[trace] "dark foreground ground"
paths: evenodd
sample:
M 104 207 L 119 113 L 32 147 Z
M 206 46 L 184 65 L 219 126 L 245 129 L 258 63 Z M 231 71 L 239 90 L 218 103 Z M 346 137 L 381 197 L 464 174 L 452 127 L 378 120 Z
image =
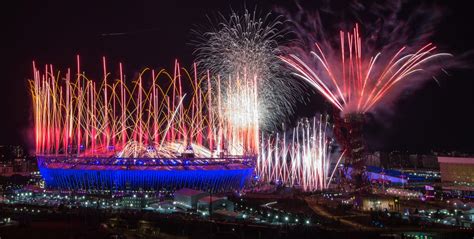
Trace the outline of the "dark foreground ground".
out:
M 273 210 L 284 210 L 299 214 L 311 219 L 311 224 L 281 224 L 277 225 L 271 224 L 254 223 L 250 220 L 240 220 L 220 218 L 215 214 L 212 218 L 212 222 L 202 217 L 183 213 L 165 214 L 135 210 L 100 210 L 96 208 L 78 208 L 68 209 L 64 207 L 53 208 L 27 205 L 0 205 L 0 217 L 9 218 L 14 221 L 14 225 L 0 226 L 0 239 L 11 238 L 19 239 L 26 238 L 64 238 L 69 239 L 118 238 L 153 238 L 176 239 L 226 238 L 245 239 L 257 239 L 270 238 L 274 239 L 299 238 L 325 238 L 333 239 L 348 238 L 352 239 L 363 238 L 413 238 L 426 239 L 449 238 L 474 238 L 474 231 L 454 228 L 418 227 L 413 226 L 393 225 L 382 230 L 369 227 L 352 227 L 337 220 L 331 220 L 323 214 L 314 214 L 314 206 L 323 207 L 325 203 L 316 205 L 310 199 L 308 205 L 303 198 L 280 199 Z M 249 200 L 239 201 L 240 206 L 256 208 L 267 200 L 253 198 Z M 350 222 L 365 225 L 362 219 L 350 217 Z M 16 210 L 21 207 L 23 211 Z M 331 209 L 332 213 L 337 212 Z
M 366 238 L 416 238 L 412 235 L 407 237 L 400 233 L 381 232 L 366 232 L 350 230 L 331 231 L 322 229 L 315 227 L 294 227 L 290 228 L 285 226 L 267 227 L 256 225 L 225 223 L 196 222 L 184 220 L 167 219 L 151 222 L 155 229 L 159 228 L 158 232 L 150 232 L 150 230 L 142 230 L 139 225 L 143 221 L 138 218 L 133 219 L 111 229 L 110 224 L 98 222 L 102 220 L 98 217 L 88 219 L 84 222 L 84 218 L 71 218 L 44 220 L 38 220 L 21 222 L 16 226 L 0 227 L 0 239 L 17 238 L 51 238 L 82 239 L 105 238 L 166 238 L 181 239 L 188 238 L 192 239 L 209 238 L 233 238 L 237 239 L 256 238 L 271 238 L 275 239 L 296 238 Z M 433 234 L 418 234 L 420 238 L 473 238 L 473 235 L 460 231 L 458 232 L 454 231 L 449 233 Z

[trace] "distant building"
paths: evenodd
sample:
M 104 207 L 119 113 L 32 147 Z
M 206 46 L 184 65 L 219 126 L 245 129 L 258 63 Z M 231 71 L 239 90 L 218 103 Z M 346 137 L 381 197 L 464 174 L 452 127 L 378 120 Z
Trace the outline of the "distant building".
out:
M 439 182 L 440 178 L 439 172 L 430 170 L 416 169 L 386 169 L 378 167 L 372 166 L 367 166 L 366 171 L 366 176 L 370 182 L 375 183 L 380 183 L 403 184 L 411 183 L 430 182 Z
M 421 155 L 421 160 L 423 167 L 423 168 L 432 169 L 439 169 L 439 164 L 437 160 L 437 156 L 433 155 Z
M 29 160 L 21 158 L 17 158 L 12 161 L 8 161 L 0 162 L 0 176 L 9 177 L 15 175 L 29 176 L 37 171 L 36 161 L 34 160 Z
M 151 197 L 140 195 L 141 196 L 133 195 L 128 195 L 124 196 L 115 198 L 115 202 L 121 207 L 126 208 L 145 208 L 157 202 L 157 199 Z
M 23 148 L 23 147 L 15 145 L 0 145 L 0 162 L 13 161 L 13 159 L 21 158 L 25 158 L 26 156 L 25 151 Z
M 444 182 L 459 183 L 467 185 L 468 184 L 474 184 L 474 158 L 454 157 L 438 157 L 438 161 L 440 164 L 441 178 L 443 183 Z
M 388 188 L 386 191 L 387 194 L 398 197 L 411 198 L 420 198 L 424 195 L 422 193 L 417 191 L 401 188 Z
M 381 211 L 385 210 L 390 211 L 399 211 L 400 207 L 399 209 L 398 199 L 390 197 L 367 196 L 360 196 L 362 197 L 357 197 L 354 202 L 354 207 L 359 210 L 366 211 Z
M 177 207 L 185 209 L 191 209 L 206 212 L 210 211 L 209 210 L 210 205 L 213 211 L 221 210 L 232 211 L 234 210 L 234 203 L 226 198 L 228 197 L 223 197 L 211 196 L 209 193 L 197 190 L 187 188 L 183 188 L 175 192 L 174 202 L 173 204 Z
M 0 167 L 0 176 L 9 176 L 13 175 L 14 169 L 12 165 L 10 164 L 1 164 Z
M 226 198 L 227 197 L 215 197 L 205 196 L 207 197 L 200 198 L 198 201 L 197 206 L 197 210 L 206 212 L 210 210 L 209 209 L 211 206 L 213 212 L 219 210 L 233 211 L 234 209 L 234 203 Z
M 437 156 L 432 154 L 410 154 L 406 152 L 393 151 L 389 153 L 377 152 L 372 155 L 372 159 L 369 161 L 374 164 L 367 164 L 373 166 L 380 166 L 386 168 L 400 168 L 421 169 L 430 170 L 439 169 L 439 165 L 437 160 Z M 379 165 L 377 165 L 377 160 L 379 161 Z
M 186 209 L 196 209 L 197 207 L 198 200 L 204 197 L 209 196 L 209 193 L 197 190 L 195 190 L 187 188 L 183 188 L 175 192 L 174 197 L 174 199 L 176 206 Z
M 373 152 L 375 153 L 367 154 L 366 157 L 366 165 L 370 166 L 374 166 L 379 167 L 381 166 L 381 153 L 379 152 Z
M 441 156 L 437 158 L 440 165 L 441 179 L 443 186 L 442 186 L 444 194 L 449 194 L 453 196 L 459 196 L 471 198 L 474 198 L 474 158 L 466 157 L 443 157 Z

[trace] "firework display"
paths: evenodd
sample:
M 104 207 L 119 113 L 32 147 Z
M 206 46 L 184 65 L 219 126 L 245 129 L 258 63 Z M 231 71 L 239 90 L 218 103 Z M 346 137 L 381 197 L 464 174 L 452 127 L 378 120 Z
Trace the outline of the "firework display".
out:
M 97 171 L 102 164 L 111 169 L 124 169 L 124 164 L 152 171 L 150 167 L 157 167 L 157 172 L 176 166 L 174 169 L 213 171 L 217 170 L 234 169 L 240 171 L 235 175 L 240 175 L 239 182 L 231 184 L 242 186 L 241 179 L 249 175 L 249 170 L 253 166 L 243 157 L 251 157 L 258 152 L 258 126 L 246 116 L 253 115 L 255 110 L 239 103 L 239 108 L 232 108 L 236 103 L 255 100 L 256 89 L 250 92 L 240 90 L 255 81 L 244 76 L 238 76 L 235 85 L 226 89 L 229 95 L 235 95 L 236 99 L 224 99 L 212 89 L 220 90 L 220 86 L 211 84 L 210 74 L 198 79 L 195 66 L 193 74 L 181 68 L 177 61 L 172 74 L 162 70 L 157 72 L 145 68 L 128 88 L 120 63 L 118 79 L 112 80 L 107 71 L 107 61 L 103 59 L 103 80 L 100 85 L 81 74 L 79 56 L 77 62 L 77 74 L 73 75 L 69 69 L 64 77 L 55 74 L 52 65 L 46 65 L 44 74 L 34 65 L 34 79 L 30 81 L 31 91 L 33 99 L 36 136 L 36 150 L 43 175 L 56 175 L 54 168 L 70 173 L 84 165 L 85 169 L 81 173 L 86 173 L 92 163 Z M 57 185 L 58 176 L 45 180 L 51 185 Z M 224 165 L 235 163 L 235 157 L 240 157 L 240 165 L 225 167 Z M 201 175 L 202 180 L 211 180 L 212 176 Z M 111 180 L 94 180 L 110 185 Z M 184 158 L 195 158 L 201 160 L 189 161 Z M 200 87 L 207 81 L 207 88 Z M 190 184 L 182 181 L 179 185 Z M 186 94 L 184 88 L 191 89 Z M 224 179 L 216 181 L 224 184 Z M 242 110 L 250 115 L 243 115 Z M 212 187 L 220 188 L 220 184 Z M 95 158 L 103 159 L 98 162 Z
M 256 153 L 258 145 L 255 139 L 258 135 L 254 135 L 258 128 L 249 124 L 248 117 L 233 113 L 238 110 L 228 105 L 234 103 L 232 99 L 224 100 L 217 94 L 213 94 L 212 89 L 220 89 L 220 86 L 211 86 L 204 90 L 201 86 L 204 81 L 210 82 L 210 75 L 199 79 L 180 67 L 177 61 L 172 75 L 162 70 L 158 72 L 147 69 L 142 71 L 131 87 L 127 87 L 120 64 L 120 78 L 112 81 L 106 69 L 106 62 L 104 58 L 104 79 L 100 85 L 79 73 L 74 77 L 69 70 L 63 79 L 53 74 L 53 67 L 49 65 L 45 67 L 45 74 L 41 75 L 40 71 L 34 66 L 34 78 L 31 82 L 31 91 L 33 98 L 36 134 L 36 154 L 60 155 L 73 154 L 80 156 L 106 156 L 113 155 L 124 158 L 136 158 L 175 157 L 191 145 L 197 157 L 215 157 L 223 153 L 239 155 Z M 241 85 L 251 84 L 252 80 L 245 78 L 238 78 L 237 84 L 226 90 L 230 94 L 238 94 L 239 102 L 253 99 L 256 89 L 251 92 L 240 92 Z M 245 104 L 238 109 L 254 114 L 253 109 L 248 109 Z M 209 107 L 213 97 L 217 98 L 215 107 Z M 192 89 L 190 93 L 183 92 L 184 86 Z M 149 81 L 145 83 L 145 75 L 149 76 Z M 78 60 L 78 72 L 80 72 L 80 64 Z M 151 85 L 147 89 L 144 85 Z
M 260 18 L 256 12 L 245 11 L 243 15 L 233 12 L 228 18 L 221 15 L 218 23 L 209 30 L 205 30 L 201 32 L 196 31 L 197 38 L 195 42 L 196 48 L 196 60 L 200 68 L 209 70 L 213 75 L 228 76 L 246 75 L 255 79 L 254 83 L 246 85 L 253 88 L 246 91 L 258 90 L 257 99 L 252 102 L 245 102 L 257 104 L 253 108 L 258 110 L 258 119 L 260 127 L 264 130 L 271 130 L 285 121 L 288 116 L 292 114 L 300 88 L 297 82 L 288 81 L 288 73 L 283 66 L 283 62 L 278 59 L 279 50 L 278 45 L 285 33 L 282 29 L 281 17 L 273 17 L 270 13 Z M 226 77 L 218 84 L 226 88 L 235 84 L 235 77 Z M 233 98 L 232 94 L 227 96 L 228 91 L 222 90 L 223 98 Z
M 285 133 L 282 135 L 277 134 L 272 137 L 266 137 L 262 136 L 261 145 L 261 152 L 258 159 L 256 168 L 257 174 L 265 181 L 281 183 L 290 186 L 299 186 L 305 191 L 311 191 L 320 190 L 328 188 L 329 184 L 340 161 L 344 154 L 342 152 L 336 161 L 331 161 L 336 158 L 331 154 L 332 149 L 331 143 L 332 139 L 327 134 L 331 127 L 328 122 L 326 117 L 321 117 L 310 120 L 304 120 L 298 123 L 296 127 L 291 132 L 291 137 L 287 137 Z
M 395 99 L 408 89 L 414 89 L 427 79 L 434 78 L 438 72 L 448 65 L 447 58 L 452 58 L 451 54 L 438 51 L 436 46 L 429 39 L 433 31 L 433 24 L 437 17 L 435 12 L 430 13 L 425 10 L 401 13 L 403 5 L 400 0 L 385 4 L 348 5 L 346 14 L 336 15 L 332 5 L 328 3 L 321 7 L 327 10 L 309 14 L 301 8 L 297 14 L 286 14 L 292 23 L 298 43 L 291 43 L 284 47 L 284 53 L 280 57 L 293 71 L 293 75 L 310 85 L 328 101 L 334 108 L 335 137 L 346 153 L 345 165 L 353 168 L 352 172 L 358 179 L 363 173 L 366 154 L 366 146 L 364 138 L 364 128 L 368 114 L 376 114 L 378 110 L 386 110 Z M 424 21 L 412 22 L 418 16 L 424 14 L 433 21 Z M 328 19 L 341 19 L 331 24 L 322 24 Z M 354 24 L 350 22 L 358 22 L 363 24 Z M 408 20 L 401 17 L 408 16 Z
M 366 55 L 359 27 L 357 23 L 352 32 L 340 31 L 339 55 L 326 55 L 325 51 L 333 53 L 338 51 L 333 49 L 324 49 L 318 42 L 314 43 L 315 49 L 303 56 L 292 54 L 281 56 L 281 59 L 294 69 L 294 74 L 311 85 L 339 110 L 344 114 L 351 113 L 364 113 L 370 111 L 388 95 L 401 92 L 399 88 L 403 88 L 412 81 L 420 80 L 419 75 L 426 76 L 420 73 L 424 71 L 423 67 L 428 65 L 439 58 L 452 56 L 448 53 L 436 53 L 436 47 L 431 42 L 414 51 L 409 51 L 406 47 L 402 47 L 393 55 L 380 52 L 374 55 Z
M 108 66 L 106 59 L 102 59 L 103 76 L 99 80 L 86 78 L 78 55 L 75 70 L 67 69 L 62 75 L 50 65 L 40 68 L 33 62 L 33 79 L 29 81 L 32 98 L 35 135 L 35 147 L 40 170 L 48 186 L 75 189 L 178 188 L 185 187 L 210 188 L 215 191 L 240 190 L 253 173 L 264 181 L 299 187 L 304 191 L 327 190 L 340 162 L 344 159 L 344 165 L 353 167 L 352 172 L 362 173 L 365 154 L 363 131 L 367 113 L 372 113 L 400 95 L 404 90 L 417 85 L 443 67 L 440 61 L 453 55 L 438 51 L 436 46 L 428 40 L 424 31 L 419 34 L 423 37 L 410 39 L 404 26 L 394 24 L 397 13 L 390 13 L 383 22 L 392 34 L 400 34 L 398 41 L 384 31 L 363 25 L 340 25 L 334 39 L 332 32 L 325 32 L 318 14 L 315 20 L 301 8 L 296 18 L 289 17 L 287 22 L 270 14 L 260 18 L 256 12 L 233 13 L 228 17 L 221 15 L 217 24 L 203 31 L 195 31 L 196 60 L 191 71 L 184 69 L 176 60 L 173 71 L 145 69 L 131 80 L 126 78 L 121 62 L 118 66 Z M 304 97 L 304 85 L 308 85 L 323 96 L 336 110 L 333 120 L 334 128 L 324 116 L 298 122 L 293 130 L 276 134 L 293 116 L 296 103 Z M 297 36 L 295 40 L 281 46 L 285 35 Z M 283 25 L 292 21 L 291 32 Z M 335 146 L 333 135 L 342 149 Z M 307 27 L 314 27 L 317 31 L 309 31 Z M 375 10 L 376 15 L 383 11 Z M 292 79 L 291 74 L 300 80 Z

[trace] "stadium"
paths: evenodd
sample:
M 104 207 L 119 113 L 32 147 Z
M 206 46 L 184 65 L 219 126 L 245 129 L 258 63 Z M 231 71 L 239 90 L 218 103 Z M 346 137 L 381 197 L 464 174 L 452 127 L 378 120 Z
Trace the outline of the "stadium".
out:
M 235 103 L 217 97 L 209 89 L 218 87 L 210 85 L 210 75 L 205 78 L 193 77 L 176 62 L 174 74 L 163 71 L 156 73 L 152 70 L 144 71 L 130 86 L 125 82 L 121 63 L 119 67 L 119 79 L 107 79 L 106 61 L 104 57 L 104 78 L 100 86 L 79 73 L 75 80 L 70 73 L 60 81 L 51 74 L 41 72 L 34 66 L 34 79 L 30 81 L 30 88 L 33 100 L 35 125 L 36 153 L 39 168 L 47 188 L 94 191 L 101 190 L 158 190 L 162 189 L 175 190 L 184 187 L 216 192 L 240 191 L 253 173 L 258 149 L 258 122 L 251 114 L 247 117 L 242 117 L 242 111 L 248 112 L 247 107 L 233 107 L 226 105 Z M 251 95 L 240 95 L 241 99 L 254 97 Z M 184 86 L 192 90 L 187 92 L 183 90 Z M 201 82 L 208 82 L 207 89 Z M 145 75 L 151 77 L 145 81 Z M 168 82 L 161 85 L 157 83 Z
M 73 190 L 153 190 L 162 189 L 173 190 L 181 188 L 196 188 L 210 190 L 214 192 L 231 191 L 238 191 L 242 189 L 247 179 L 252 175 L 254 167 L 254 159 L 234 157 L 222 158 L 182 158 L 130 159 L 112 157 L 108 158 L 77 158 L 46 156 L 37 156 L 40 171 L 48 187 L 55 188 Z

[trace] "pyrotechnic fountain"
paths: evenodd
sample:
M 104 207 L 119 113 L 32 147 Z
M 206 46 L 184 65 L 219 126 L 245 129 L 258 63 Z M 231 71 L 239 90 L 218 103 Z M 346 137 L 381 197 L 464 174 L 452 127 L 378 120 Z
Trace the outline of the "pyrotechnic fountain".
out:
M 87 78 L 81 71 L 78 57 L 76 75 L 68 70 L 64 77 L 55 73 L 52 65 L 46 65 L 43 75 L 34 64 L 34 78 L 29 82 L 33 99 L 36 143 L 36 151 L 41 171 L 48 185 L 72 188 L 122 188 L 128 180 L 140 187 L 156 187 L 170 180 L 176 182 L 166 186 L 177 187 L 188 185 L 199 185 L 214 179 L 212 186 L 214 190 L 240 189 L 244 181 L 253 171 L 253 159 L 258 150 L 258 126 L 243 116 L 239 110 L 249 111 L 253 114 L 255 109 L 242 106 L 240 102 L 253 101 L 257 88 L 250 92 L 241 89 L 253 89 L 247 85 L 255 81 L 244 76 L 237 76 L 237 84 L 225 89 L 229 95 L 235 94 L 239 102 L 229 98 L 224 99 L 214 91 L 222 86 L 212 84 L 210 74 L 199 78 L 194 65 L 194 75 L 184 69 L 176 62 L 173 75 L 163 70 L 156 72 L 147 68 L 128 86 L 120 63 L 118 79 L 110 79 L 105 58 L 103 60 L 103 79 L 100 84 Z M 120 175 L 136 175 L 137 170 L 143 170 L 153 177 L 149 180 L 124 178 Z M 175 174 L 163 176 L 163 170 L 174 170 Z M 86 177 L 88 182 L 82 182 L 77 177 Z M 195 183 L 192 174 L 199 174 Z M 102 180 L 99 175 L 109 175 Z M 192 89 L 187 94 L 184 89 Z M 202 88 L 205 81 L 208 87 Z
M 333 128 L 329 124 L 326 117 L 322 116 L 318 118 L 316 117 L 311 120 L 301 120 L 294 129 L 290 131 L 291 137 L 288 137 L 285 132 L 281 135 L 277 134 L 273 136 L 262 136 L 261 145 L 261 152 L 258 159 L 256 169 L 259 176 L 266 181 L 280 183 L 289 186 L 297 186 L 306 191 L 322 190 L 328 188 L 336 170 L 344 153 L 337 154 L 333 140 L 328 133 Z

